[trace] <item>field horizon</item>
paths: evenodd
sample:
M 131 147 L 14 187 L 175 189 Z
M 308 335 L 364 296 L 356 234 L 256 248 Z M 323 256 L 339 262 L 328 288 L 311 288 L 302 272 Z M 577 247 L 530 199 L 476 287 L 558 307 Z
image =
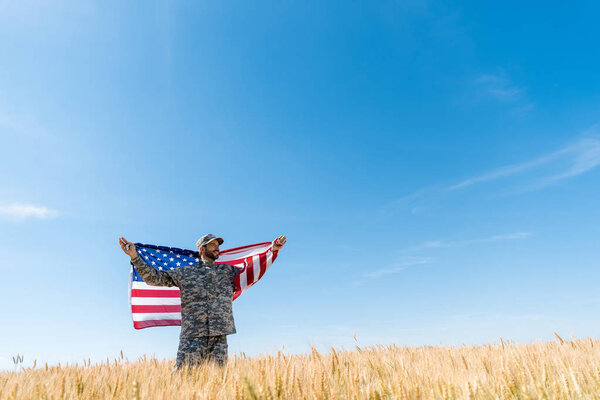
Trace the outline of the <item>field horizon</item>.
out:
M 565 340 L 556 334 L 557 341 L 523 344 L 508 341 L 472 346 L 416 346 L 378 345 L 350 350 L 332 349 L 326 353 L 315 350 L 301 354 L 285 354 L 280 351 L 276 354 L 250 358 L 241 353 L 233 355 L 224 369 L 210 364 L 180 372 L 173 372 L 174 360 L 160 360 L 144 356 L 134 362 L 122 357 L 97 364 L 38 366 L 17 371 L 0 373 L 0 399 L 105 399 L 181 399 L 319 399 L 323 398 L 352 399 L 517 399 L 600 398 L 600 339 L 589 338 Z

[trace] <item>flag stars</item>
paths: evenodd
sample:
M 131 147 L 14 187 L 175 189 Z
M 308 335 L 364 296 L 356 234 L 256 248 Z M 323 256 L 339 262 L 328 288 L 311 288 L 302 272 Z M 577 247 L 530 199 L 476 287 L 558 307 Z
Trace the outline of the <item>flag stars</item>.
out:
M 153 261 L 152 260 L 152 265 L 156 265 L 157 264 Z
M 170 270 L 173 270 L 175 268 L 171 267 L 170 266 Z
M 189 265 L 193 265 L 193 263 L 191 262 L 189 262 Z
M 161 267 L 157 268 L 162 271 L 164 269 Z
M 176 255 L 177 258 L 181 258 L 181 256 L 180 255 Z
M 181 263 L 179 262 L 176 263 L 177 266 L 181 266 Z
M 170 259 L 169 257 L 169 261 L 173 262 L 174 260 L 175 259 L 171 257 Z

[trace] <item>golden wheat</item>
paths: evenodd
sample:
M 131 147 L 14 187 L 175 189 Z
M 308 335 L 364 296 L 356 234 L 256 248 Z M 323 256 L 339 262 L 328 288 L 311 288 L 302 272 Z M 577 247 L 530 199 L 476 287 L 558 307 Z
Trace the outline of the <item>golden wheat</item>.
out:
M 600 398 L 600 340 L 591 339 L 566 341 L 559 338 L 557 342 L 530 344 L 499 343 L 481 346 L 443 347 L 414 347 L 378 346 L 347 351 L 332 350 L 328 353 L 320 353 L 313 349 L 310 354 L 296 355 L 278 354 L 264 357 L 248 358 L 241 356 L 232 356 L 224 369 L 210 364 L 183 372 L 172 372 L 173 362 L 143 358 L 134 363 L 121 359 L 97 365 L 69 366 L 57 366 L 0 373 L 0 399 L 302 399 L 591 399 Z

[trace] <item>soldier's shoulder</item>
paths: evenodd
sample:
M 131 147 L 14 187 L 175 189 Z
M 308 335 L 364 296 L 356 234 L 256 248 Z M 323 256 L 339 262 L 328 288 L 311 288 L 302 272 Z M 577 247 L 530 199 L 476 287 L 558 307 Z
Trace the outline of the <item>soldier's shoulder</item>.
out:
M 220 263 L 219 265 L 222 269 L 233 270 L 241 269 L 241 267 L 226 263 Z
M 180 274 L 188 272 L 194 269 L 194 265 L 186 265 L 179 266 L 171 271 L 170 272 L 178 274 Z

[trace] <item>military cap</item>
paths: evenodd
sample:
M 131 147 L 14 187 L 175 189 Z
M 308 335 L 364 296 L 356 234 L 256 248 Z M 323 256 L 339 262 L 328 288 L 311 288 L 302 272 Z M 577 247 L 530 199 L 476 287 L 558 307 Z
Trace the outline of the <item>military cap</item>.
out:
M 207 244 L 211 241 L 216 239 L 219 243 L 219 245 L 223 244 L 224 240 L 223 239 L 212 234 L 207 234 L 203 236 L 196 242 L 196 247 L 199 249 L 203 246 Z

